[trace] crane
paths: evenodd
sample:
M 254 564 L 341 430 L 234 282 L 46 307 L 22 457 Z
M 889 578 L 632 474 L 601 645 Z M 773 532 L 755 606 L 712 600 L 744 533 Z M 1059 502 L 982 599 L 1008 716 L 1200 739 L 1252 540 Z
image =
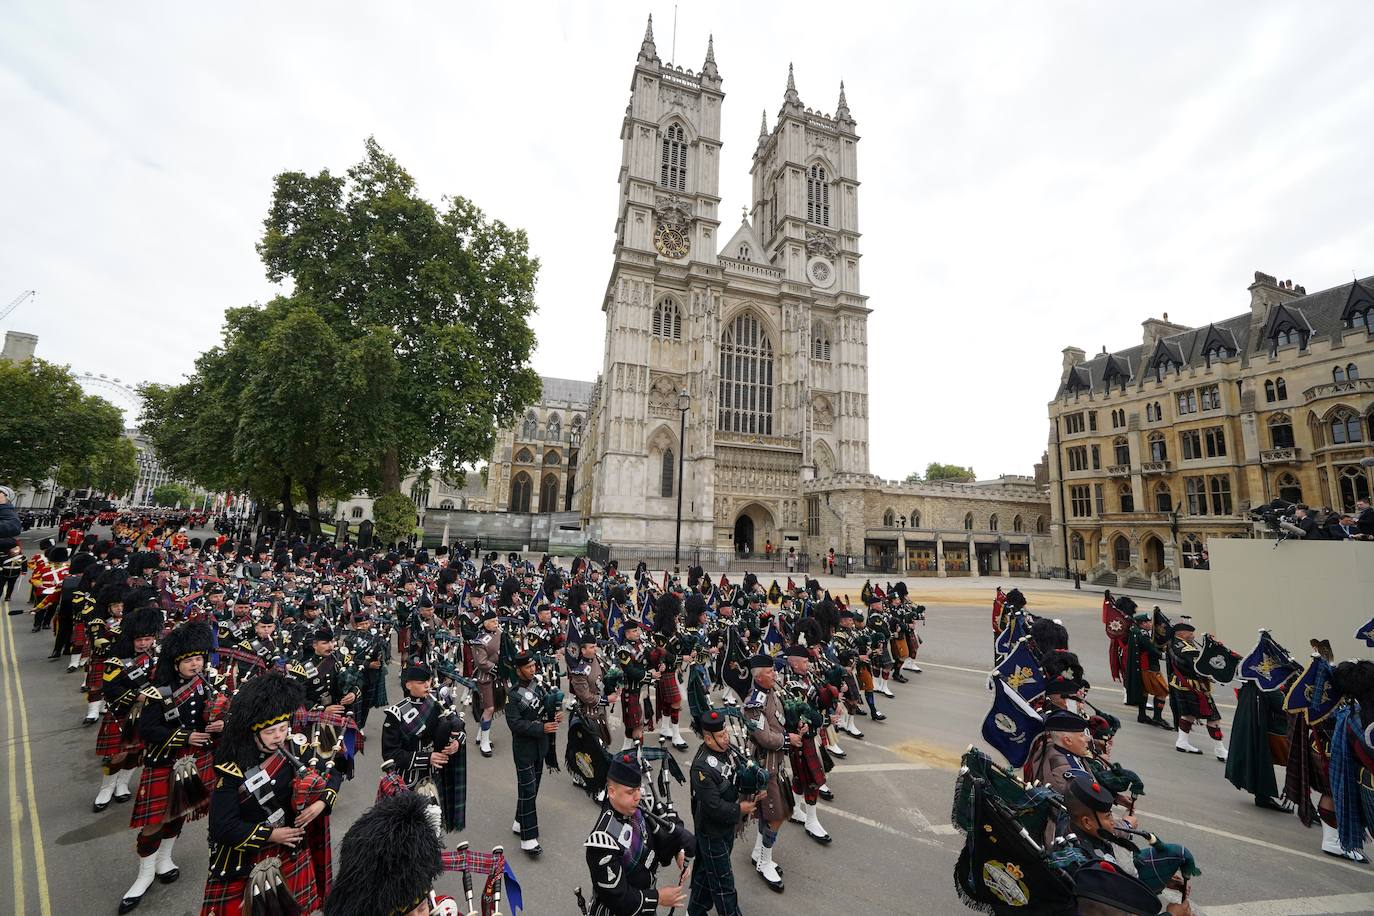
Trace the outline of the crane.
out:
M 28 299 L 36 296 L 36 290 L 27 290 L 22 292 L 0 310 L 0 321 L 5 318 Z

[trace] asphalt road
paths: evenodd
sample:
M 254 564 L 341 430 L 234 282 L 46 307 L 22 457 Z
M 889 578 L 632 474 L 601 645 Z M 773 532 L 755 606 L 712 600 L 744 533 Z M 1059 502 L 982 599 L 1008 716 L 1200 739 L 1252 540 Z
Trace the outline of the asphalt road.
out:
M 842 742 L 850 757 L 829 775 L 836 800 L 822 805 L 821 818 L 835 842 L 822 849 L 793 824 L 785 826 L 775 855 L 785 872 L 787 891 L 777 896 L 756 876 L 748 860 L 751 834 L 736 846 L 735 861 L 743 912 L 961 914 L 950 876 L 962 839 L 949 825 L 952 781 L 960 753 L 977 735 L 989 702 L 984 673 L 990 662 L 989 607 L 993 583 L 912 581 L 912 594 L 930 608 L 920 661 L 926 670 L 880 706 L 890 717 L 882 724 L 860 719 L 868 740 Z M 29 633 L 30 617 L 0 618 L 4 714 L 0 716 L 0 855 L 12 862 L 11 873 L 0 878 L 0 913 L 112 913 L 136 870 L 128 806 L 114 805 L 98 815 L 89 810 L 99 779 L 92 728 L 83 728 L 79 674 L 67 674 L 63 663 L 46 661 L 52 636 Z M 1127 722 L 1117 741 L 1117 758 L 1144 777 L 1141 827 L 1192 848 L 1204 873 L 1195 883 L 1195 899 L 1212 916 L 1374 912 L 1374 870 L 1321 855 L 1317 830 L 1305 831 L 1294 816 L 1263 811 L 1223 779 L 1223 765 L 1212 758 L 1176 754 L 1172 734 Z M 470 751 L 468 825 L 461 837 L 480 850 L 504 843 L 532 915 L 576 914 L 572 888 L 589 888 L 581 844 L 596 814 L 595 805 L 562 774 L 546 774 L 538 806 L 545 854 L 535 862 L 521 854 L 509 829 L 514 810 L 514 773 L 504 721 L 494 724 L 496 755 L 488 760 Z M 1094 684 L 1093 700 L 1128 720 L 1119 689 L 1109 684 L 1097 594 L 1033 582 L 1023 585 L 1033 610 L 1062 618 Z M 176 849 L 182 879 L 172 886 L 153 885 L 138 912 L 148 914 L 198 913 L 206 865 L 205 822 L 189 825 Z M 333 818 L 334 843 L 374 798 L 375 749 L 359 762 L 360 778 L 345 786 Z M 438 889 L 461 896 L 459 876 L 445 875 Z

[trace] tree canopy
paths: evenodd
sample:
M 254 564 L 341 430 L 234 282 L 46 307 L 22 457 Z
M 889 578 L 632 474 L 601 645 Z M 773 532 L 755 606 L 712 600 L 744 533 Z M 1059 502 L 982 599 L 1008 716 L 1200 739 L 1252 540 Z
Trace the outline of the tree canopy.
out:
M 219 345 L 201 354 L 192 375 L 180 386 L 145 386 L 144 430 L 169 471 L 212 489 L 252 493 L 259 501 L 280 502 L 289 517 L 303 500 L 317 532 L 319 501 L 367 490 L 388 510 L 377 515 L 377 537 L 386 543 L 410 533 L 414 509 L 399 492 L 403 474 L 433 465 L 446 480 L 462 485 L 464 466 L 488 457 L 497 429 L 511 421 L 540 394 L 540 380 L 528 364 L 535 338 L 529 326 L 537 267 L 524 232 L 488 218 L 473 203 L 454 195 L 439 208 L 417 195 L 413 178 L 371 138 L 363 159 L 343 176 L 287 171 L 277 176 L 258 251 L 272 281 L 289 284 L 292 292 L 265 305 L 229 309 Z
M 99 454 L 123 438 L 123 415 L 119 409 L 104 399 L 84 392 L 66 367 L 32 357 L 19 363 L 0 361 L 0 481 L 17 484 L 40 482 L 63 466 L 69 469 L 85 467 Z
M 190 490 L 182 484 L 176 483 L 166 483 L 155 488 L 151 496 L 153 504 L 160 507 L 189 507 L 192 497 Z
M 923 478 L 920 472 L 911 472 L 904 481 L 908 483 L 915 483 L 924 481 L 938 481 L 943 480 L 961 482 L 972 482 L 976 480 L 976 476 L 972 467 L 964 467 L 956 465 L 932 462 L 927 465 Z

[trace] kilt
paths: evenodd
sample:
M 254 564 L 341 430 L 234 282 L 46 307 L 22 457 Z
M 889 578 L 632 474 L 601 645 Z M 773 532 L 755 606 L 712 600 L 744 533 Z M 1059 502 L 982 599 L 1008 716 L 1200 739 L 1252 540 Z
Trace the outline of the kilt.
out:
M 792 790 L 799 794 L 805 794 L 810 790 L 816 788 L 825 783 L 826 779 L 823 764 L 814 737 L 808 735 L 802 739 L 800 746 L 792 748 L 789 753 L 792 772 Z
M 130 739 L 124 739 L 120 721 L 114 716 L 108 713 L 101 718 L 96 745 L 96 756 L 103 758 L 112 757 L 122 752 L 127 752 L 132 755 L 140 753 L 143 749 L 143 744 L 136 731 Z
M 1166 681 L 1160 673 L 1146 669 L 1141 669 L 1141 677 L 1144 691 L 1149 696 L 1161 699 L 1168 699 L 1168 689 Z
M 905 637 L 907 645 L 909 657 L 916 658 L 921 642 L 921 638 L 915 632 L 911 632 Z
M 70 644 L 71 654 L 80 654 L 85 652 L 87 641 L 87 629 L 84 623 L 79 621 L 74 623 L 72 636 Z
M 784 775 L 780 772 L 774 772 L 770 776 L 766 789 L 765 796 L 758 808 L 759 815 L 763 820 L 774 823 L 787 820 L 791 816 L 794 806 L 790 783 L 784 788 Z
M 254 865 L 269 858 L 279 858 L 282 878 L 303 913 L 312 913 L 321 908 L 322 904 L 317 891 L 310 851 L 303 845 L 294 850 L 275 844 L 270 844 L 254 856 Z M 244 913 L 243 903 L 251 871 L 249 875 L 233 879 L 218 879 L 212 876 L 207 877 L 200 916 L 239 916 Z
M 644 723 L 643 716 L 642 690 L 629 691 L 623 689 L 621 693 L 621 716 L 625 734 L 627 738 L 634 732 L 642 728 Z
M 898 662 L 904 661 L 908 656 L 908 647 L 906 638 L 894 639 L 890 641 L 890 651 L 893 658 Z
M 478 711 L 496 707 L 495 689 L 495 685 L 493 681 L 478 681 L 477 685 L 480 698 L 481 706 Z
M 103 657 L 92 656 L 89 661 L 86 673 L 85 684 L 87 701 L 92 702 L 101 699 L 103 695 L 103 682 L 104 664 Z
M 311 862 L 318 898 L 321 903 L 327 898 L 332 885 L 332 841 L 329 814 L 322 814 L 307 825 L 304 839 L 308 858 Z
M 860 690 L 865 693 L 872 692 L 875 688 L 872 670 L 870 668 L 862 667 L 855 672 Z
M 142 771 L 131 817 L 130 828 L 138 828 L 162 823 L 166 818 L 173 771 L 173 766 L 145 766 Z M 213 749 L 205 748 L 194 752 L 201 780 L 208 789 L 205 802 L 185 816 L 190 820 L 200 819 L 208 812 L 209 791 L 213 791 L 216 780 L 213 770 Z
M 1191 689 L 1176 689 L 1176 696 L 1177 709 L 1179 715 L 1187 718 L 1209 722 L 1220 721 L 1220 715 L 1209 692 Z
M 681 695 L 680 686 L 677 680 L 675 672 L 669 670 L 664 672 L 657 682 L 656 687 L 656 705 L 661 715 L 667 715 L 669 710 L 674 707 L 680 707 L 681 701 Z

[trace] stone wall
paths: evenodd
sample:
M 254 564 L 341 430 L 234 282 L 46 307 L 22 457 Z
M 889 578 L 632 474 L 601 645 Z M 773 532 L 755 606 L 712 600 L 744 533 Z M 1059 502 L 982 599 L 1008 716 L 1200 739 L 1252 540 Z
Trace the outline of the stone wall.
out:
M 423 544 L 430 547 L 464 541 L 471 544 L 480 538 L 483 550 L 553 552 L 561 556 L 583 555 L 586 549 L 586 537 L 577 512 L 535 514 L 474 512 L 470 511 L 430 509 L 425 518 Z

